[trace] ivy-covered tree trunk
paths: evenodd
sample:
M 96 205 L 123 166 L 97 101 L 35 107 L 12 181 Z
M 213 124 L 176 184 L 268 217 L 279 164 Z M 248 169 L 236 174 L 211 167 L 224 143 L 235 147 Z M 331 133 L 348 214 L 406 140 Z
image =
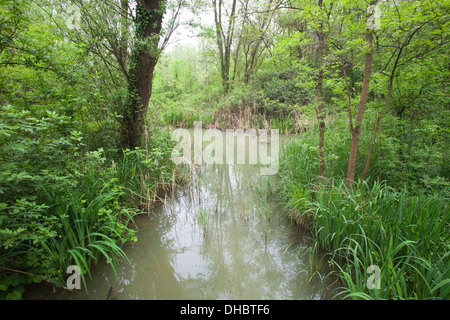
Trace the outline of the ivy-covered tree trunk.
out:
M 137 1 L 136 16 L 136 43 L 131 55 L 131 60 L 128 75 L 128 94 L 125 107 L 122 116 L 122 135 L 121 148 L 126 148 L 133 149 L 140 145 L 141 136 L 144 130 L 145 118 L 147 114 L 149 102 L 152 92 L 153 72 L 159 57 L 160 51 L 158 46 L 160 34 L 162 27 L 162 21 L 166 5 L 166 1 L 158 0 L 142 0 Z

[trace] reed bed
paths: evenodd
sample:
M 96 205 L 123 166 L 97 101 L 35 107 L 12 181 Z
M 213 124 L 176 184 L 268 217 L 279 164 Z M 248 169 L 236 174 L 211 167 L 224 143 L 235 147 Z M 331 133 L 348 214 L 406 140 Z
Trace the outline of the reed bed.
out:
M 427 299 L 446 298 L 450 295 L 449 262 L 448 256 L 450 211 L 444 202 L 438 199 L 428 199 L 415 196 L 408 196 L 406 191 L 396 192 L 384 184 L 375 183 L 372 187 L 363 182 L 361 188 L 348 190 L 343 182 L 338 185 L 327 186 L 315 191 L 314 201 L 307 202 L 310 207 L 308 219 L 312 222 L 311 226 L 315 239 L 330 255 L 344 286 L 341 293 L 344 298 Z M 376 266 L 380 271 L 379 282 L 374 289 L 368 283 L 370 276 L 368 271 L 370 266 Z

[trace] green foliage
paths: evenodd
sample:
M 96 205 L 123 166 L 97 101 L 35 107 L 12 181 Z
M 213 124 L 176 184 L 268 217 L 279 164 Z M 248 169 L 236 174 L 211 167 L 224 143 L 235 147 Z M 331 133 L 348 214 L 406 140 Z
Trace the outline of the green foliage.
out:
M 118 201 L 123 194 L 121 187 L 116 185 L 112 169 L 105 167 L 101 150 L 84 155 L 82 151 L 82 137 L 79 132 L 73 131 L 68 117 L 60 116 L 53 112 L 49 112 L 46 118 L 36 119 L 30 112 L 20 111 L 10 106 L 6 106 L 1 109 L 0 131 L 2 143 L 0 150 L 0 162 L 2 202 L 0 206 L 0 260 L 1 264 L 23 272 L 32 270 L 34 274 L 42 275 L 63 286 L 66 268 L 73 264 L 79 265 L 84 273 L 88 273 L 92 261 L 97 262 L 101 255 L 108 259 L 112 267 L 116 267 L 117 255 L 126 258 L 119 246 L 128 240 L 133 239 L 133 232 L 128 225 L 136 211 L 121 207 Z M 3 272 L 1 277 L 10 277 L 11 273 Z M 2 280 L 7 287 L 9 280 Z M 8 284 L 16 288 L 15 282 Z
M 56 218 L 47 214 L 48 208 L 46 204 L 39 201 L 37 190 L 43 186 L 50 186 L 54 189 L 65 188 L 69 186 L 73 173 L 68 170 L 67 165 L 69 159 L 75 162 L 78 156 L 80 138 L 76 131 L 68 132 L 71 128 L 67 117 L 59 116 L 54 113 L 48 112 L 48 118 L 37 119 L 28 112 L 19 111 L 10 106 L 2 107 L 0 123 L 1 129 L 0 171 L 1 169 L 0 188 L 2 195 L 2 245 L 3 249 L 23 250 L 30 245 L 34 245 L 54 236 L 54 228 L 58 222 Z
M 424 190 L 410 183 L 409 176 L 394 175 L 405 165 L 395 157 L 398 145 L 395 140 L 391 141 L 386 132 L 379 136 L 380 142 L 376 144 L 374 152 L 376 156 L 371 167 L 370 179 L 356 185 L 350 190 L 345 187 L 345 177 L 349 140 L 343 132 L 342 125 L 336 121 L 334 126 L 328 126 L 326 141 L 326 162 L 327 170 L 324 180 L 318 180 L 318 164 L 317 132 L 313 130 L 306 132 L 297 139 L 289 143 L 282 152 L 280 163 L 278 190 L 279 201 L 285 205 L 286 211 L 290 217 L 310 230 L 314 241 L 328 253 L 335 271 L 330 274 L 335 274 L 341 281 L 342 286 L 339 297 L 366 299 L 447 299 L 450 292 L 448 283 L 450 211 L 448 209 L 449 200 L 444 189 Z M 381 269 L 381 289 L 369 289 L 367 285 L 368 276 L 367 267 L 375 265 Z M 363 144 L 370 142 L 368 134 L 362 137 Z M 316 272 L 316 268 L 311 268 L 311 275 Z M 423 158 L 413 160 L 422 163 Z M 394 189 L 390 184 L 400 187 Z M 435 180 L 440 177 L 435 173 Z
M 305 86 L 305 78 L 309 76 L 305 75 L 296 64 L 295 66 L 280 70 L 264 70 L 256 74 L 253 81 L 254 81 L 253 85 L 257 88 L 261 88 L 263 94 L 267 99 L 290 105 L 305 105 L 309 103 L 309 88 Z
M 0 281 L 0 300 L 21 300 L 22 296 L 25 291 L 25 287 L 33 283 L 41 283 L 43 279 L 41 276 L 28 273 L 28 274 L 14 272 L 3 278 Z
M 82 14 L 81 24 L 74 29 L 67 27 L 67 4 L 43 0 L 21 1 L 3 0 L 0 8 L 0 299 L 21 299 L 27 284 L 46 280 L 63 285 L 65 268 L 74 262 L 82 267 L 84 277 L 89 274 L 90 267 L 104 257 L 116 268 L 119 259 L 127 260 L 120 245 L 135 238 L 129 224 L 138 210 L 148 211 L 159 196 L 180 180 L 170 157 L 173 144 L 168 131 L 156 129 L 144 135 L 141 148 L 117 152 L 128 106 L 137 95 L 129 95 L 138 79 L 130 73 L 137 65 L 137 54 L 146 44 L 152 57 L 159 57 L 147 119 L 153 129 L 165 125 L 191 127 L 195 121 L 220 128 L 271 128 L 302 135 L 286 147 L 281 158 L 279 194 L 291 217 L 311 228 L 317 241 L 313 251 L 317 252 L 319 244 L 332 254 L 349 298 L 448 298 L 448 202 L 450 171 L 450 148 L 448 4 L 437 1 L 378 1 L 383 16 L 373 38 L 373 61 L 369 97 L 362 124 L 356 170 L 357 174 L 362 172 L 368 155 L 375 123 L 380 116 L 381 126 L 373 142 L 373 152 L 366 180 L 350 191 L 343 187 L 351 141 L 349 116 L 355 119 L 364 76 L 364 63 L 367 50 L 364 39 L 367 28 L 367 2 L 350 0 L 324 4 L 322 10 L 315 0 L 289 2 L 295 9 L 276 9 L 277 2 L 238 1 L 235 29 L 230 39 L 230 90 L 224 93 L 214 28 L 191 20 L 187 24 L 202 27 L 200 47 L 178 45 L 161 56 L 156 34 L 142 39 L 151 14 L 139 4 L 137 20 L 130 19 L 131 11 L 107 2 L 74 2 Z M 318 158 L 316 92 L 319 57 L 324 61 L 322 99 L 326 124 L 325 139 L 325 178 L 318 181 Z M 372 264 L 380 265 L 382 272 L 382 291 L 368 291 L 364 283 L 366 268 Z M 170 1 L 156 10 L 157 14 L 188 6 L 185 1 Z M 317 56 L 317 32 L 323 32 L 325 43 L 323 57 Z M 197 10 L 210 2 L 194 1 L 188 5 Z M 179 22 L 168 18 L 167 31 L 171 33 Z M 384 113 L 391 78 L 392 95 Z
M 398 193 L 383 184 L 375 184 L 371 188 L 364 182 L 361 187 L 349 191 L 342 182 L 336 186 L 324 187 L 316 192 L 316 200 L 312 203 L 314 214 L 313 228 L 316 239 L 332 256 L 333 262 L 337 267 L 345 286 L 346 297 L 359 297 L 365 294 L 372 298 L 397 299 L 431 299 L 436 298 L 447 299 L 450 292 L 445 284 L 448 265 L 448 248 L 450 241 L 448 230 L 450 219 L 450 212 L 447 208 L 447 199 L 429 199 L 425 197 L 411 196 L 405 191 Z M 365 285 L 368 278 L 365 270 L 372 265 L 377 265 L 381 270 L 381 288 L 372 290 Z
M 196 114 L 188 112 L 177 111 L 173 111 L 169 110 L 168 112 L 164 114 L 164 122 L 170 125 L 177 126 L 175 127 L 194 128 L 194 122 L 201 121 L 204 127 L 205 126 L 213 122 L 213 117 L 209 115 L 202 115 L 198 113 Z
M 1 29 L 0 38 L 0 54 L 5 47 L 9 44 L 20 31 L 22 31 L 28 19 L 24 12 L 29 9 L 29 4 L 25 1 L 3 0 L 0 6 L 0 31 Z
M 129 209 L 121 209 L 117 199 L 124 192 L 109 190 L 108 185 L 101 186 L 97 179 L 97 185 L 93 184 L 89 190 L 93 194 L 87 194 L 84 188 L 82 195 L 73 190 L 67 190 L 65 194 L 46 194 L 46 202 L 50 207 L 50 213 L 54 216 L 59 218 L 59 225 L 55 230 L 58 235 L 41 244 L 49 261 L 58 278 L 60 285 L 64 285 L 64 276 L 68 266 L 74 264 L 81 267 L 83 283 L 85 283 L 84 275 L 90 273 L 91 262 L 97 263 L 102 255 L 117 274 L 117 256 L 121 257 L 125 261 L 129 261 L 120 247 L 124 242 L 133 238 L 134 232 L 127 227 L 136 211 Z
M 174 184 L 179 183 L 179 177 L 177 169 L 171 159 L 171 155 L 175 142 L 171 140 L 170 132 L 164 129 L 156 129 L 149 133 L 143 149 L 139 148 L 132 150 L 128 149 L 124 150 L 123 158 L 112 166 L 112 172 L 119 185 L 123 187 L 126 192 L 126 196 L 122 197 L 122 201 L 131 205 L 138 205 L 139 209 L 144 212 L 149 212 L 155 201 L 159 200 L 161 193 L 165 193 L 172 188 Z

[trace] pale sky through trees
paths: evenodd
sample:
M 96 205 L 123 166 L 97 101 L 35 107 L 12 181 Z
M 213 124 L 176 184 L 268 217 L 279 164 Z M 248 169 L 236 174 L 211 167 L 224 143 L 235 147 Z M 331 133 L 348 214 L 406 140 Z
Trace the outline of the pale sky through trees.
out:
M 200 41 L 200 36 L 198 36 L 201 30 L 197 26 L 197 29 L 186 24 L 191 20 L 196 23 L 199 23 L 204 26 L 213 27 L 214 25 L 214 18 L 212 9 L 208 9 L 198 14 L 195 14 L 188 10 L 183 10 L 180 16 L 180 24 L 171 36 L 168 44 L 165 50 L 170 51 L 174 49 L 176 44 L 180 44 L 185 45 L 190 44 L 198 48 Z M 170 16 L 169 13 L 166 18 Z

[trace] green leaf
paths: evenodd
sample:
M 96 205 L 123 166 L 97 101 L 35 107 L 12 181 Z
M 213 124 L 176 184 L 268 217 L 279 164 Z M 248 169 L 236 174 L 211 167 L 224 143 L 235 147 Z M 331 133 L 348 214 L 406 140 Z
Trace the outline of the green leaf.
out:
M 42 281 L 42 277 L 38 275 L 36 275 L 32 277 L 32 281 L 35 283 L 41 283 Z
M 6 300 L 22 300 L 22 294 L 20 293 L 21 292 L 16 290 L 12 292 L 8 294 L 7 293 Z

